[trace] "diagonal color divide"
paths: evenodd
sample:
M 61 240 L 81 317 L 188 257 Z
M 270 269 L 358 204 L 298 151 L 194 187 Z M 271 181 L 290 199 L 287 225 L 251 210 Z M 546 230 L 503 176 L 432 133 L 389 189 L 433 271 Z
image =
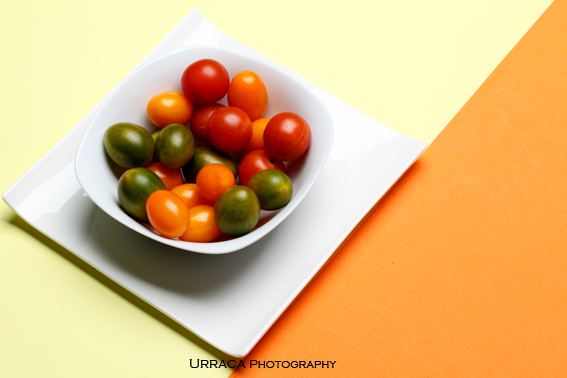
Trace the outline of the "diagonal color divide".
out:
M 306 373 L 291 369 L 237 369 L 231 377 L 347 376 L 351 377 L 434 376 L 501 377 L 563 376 L 567 368 L 567 326 L 564 315 L 567 311 L 567 202 L 564 197 L 567 186 L 567 120 L 565 110 L 567 100 L 567 1 L 555 2 L 496 69 L 418 161 L 398 183 L 329 264 L 280 319 L 247 358 L 258 360 L 336 360 L 335 370 L 317 369 Z
M 367 1 L 351 2 L 348 9 L 339 3 L 288 2 L 286 7 L 254 1 L 222 4 L 206 1 L 191 3 L 172 1 L 156 15 L 154 4 L 102 2 L 78 5 L 55 0 L 46 7 L 30 0 L 2 4 L 0 32 L 4 35 L 2 79 L 2 94 L 9 105 L 3 108 L 4 125 L 23 125 L 27 127 L 5 127 L 2 149 L 4 156 L 16 156 L 5 169 L 0 180 L 3 191 L 48 149 L 172 27 L 192 6 L 197 7 L 225 32 L 292 69 L 400 132 L 431 141 L 548 4 L 549 0 L 520 3 L 509 1 L 432 1 L 420 9 L 418 2 L 379 2 L 370 7 Z M 185 338 L 114 293 L 52 251 L 58 249 L 40 236 L 32 237 L 22 231 L 5 205 L 1 204 L 2 217 L 14 224 L 1 223 L 2 249 L 7 253 L 1 256 L 0 279 L 5 290 L 0 293 L 4 306 L 1 317 L 5 320 L 0 327 L 5 346 L 11 346 L 0 363 L 0 376 L 45 376 L 48 372 L 58 376 L 102 376 L 119 371 L 138 376 L 185 376 L 189 368 L 186 356 L 212 357 L 201 345 Z M 343 80 L 323 81 L 339 68 L 353 68 L 353 63 L 348 54 L 338 59 L 334 51 L 338 43 L 355 53 L 364 47 L 369 36 L 396 25 L 400 26 L 387 38 L 392 44 L 379 47 L 405 57 L 400 65 L 391 66 L 388 80 L 380 82 L 380 99 L 388 106 L 376 108 L 371 92 L 357 79 L 355 85 Z M 313 44 L 299 28 L 286 33 L 270 31 L 259 23 L 273 24 L 273 17 L 242 24 L 238 18 L 250 9 L 281 15 L 282 20 L 293 18 L 323 45 Z M 361 76 L 377 68 L 372 54 L 364 53 L 359 61 L 366 65 L 353 74 Z M 416 91 L 394 96 L 400 86 L 399 79 Z M 420 118 L 418 109 L 431 109 L 424 124 L 413 121 Z M 198 375 L 221 376 L 224 372 L 204 369 Z M 45 92 L 36 88 L 48 88 L 50 101 L 45 101 Z M 42 314 L 43 322 L 38 322 L 32 314 Z M 421 46 L 416 56 L 410 46 Z M 466 45 L 475 50 L 471 60 Z M 435 96 L 428 93 L 434 83 Z M 34 112 L 29 111 L 29 103 L 34 103 Z M 345 342 L 344 348 L 350 348 L 354 343 Z M 42 114 L 42 122 L 37 122 L 37 114 Z M 363 347 L 360 354 L 371 354 Z M 368 34 L 360 40 L 361 30 Z M 312 285 L 322 286 L 317 279 Z M 281 332 L 279 327 L 269 334 Z

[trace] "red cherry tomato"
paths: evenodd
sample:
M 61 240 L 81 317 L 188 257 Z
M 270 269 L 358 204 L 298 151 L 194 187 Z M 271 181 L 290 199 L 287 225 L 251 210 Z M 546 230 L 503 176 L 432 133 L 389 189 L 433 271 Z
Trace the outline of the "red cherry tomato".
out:
M 150 195 L 146 202 L 146 209 L 150 223 L 158 233 L 167 238 L 175 238 L 180 237 L 184 233 L 188 226 L 189 220 L 189 210 L 181 198 L 172 192 L 165 190 L 158 190 Z
M 216 148 L 222 151 L 229 153 L 237 152 L 245 147 L 252 137 L 252 123 L 248 115 L 242 110 L 238 108 L 237 107 L 223 107 L 218 109 L 210 116 L 207 127 L 208 138 L 210 143 Z
M 184 234 L 180 238 L 181 240 L 191 242 L 197 242 L 204 243 L 213 241 L 221 235 L 221 232 L 218 228 L 214 220 L 214 207 L 207 205 L 200 205 L 190 209 L 189 212 L 190 221 L 187 229 Z
M 199 171 L 196 178 L 196 183 L 199 190 L 203 197 L 214 204 L 220 196 L 228 189 L 235 186 L 235 179 L 231 170 L 222 164 L 208 164 Z
M 239 166 L 239 176 L 241 184 L 247 186 L 249 181 L 253 175 L 260 171 L 267 169 L 277 169 L 286 174 L 285 165 L 280 161 L 272 157 L 264 150 L 256 150 L 247 154 L 242 160 Z
M 174 123 L 187 124 L 191 119 L 193 112 L 193 105 L 183 94 L 172 91 L 161 93 L 153 97 L 149 102 L 147 106 L 147 113 L 150 120 L 153 124 L 161 128 Z
M 264 144 L 267 152 L 276 158 L 283 161 L 289 161 L 297 159 L 304 154 L 310 145 L 311 137 L 311 131 L 309 126 L 305 120 L 297 114 L 288 112 L 278 114 L 271 118 L 266 127 L 264 133 Z
M 255 73 L 251 71 L 242 71 L 233 77 L 228 90 L 227 98 L 229 105 L 237 107 L 245 111 L 253 121 L 262 117 L 267 108 L 268 100 L 268 93 L 260 77 Z
M 180 169 L 173 169 L 166 166 L 160 162 L 154 162 L 145 167 L 145 168 L 150 170 L 156 174 L 163 182 L 167 190 L 171 190 L 176 187 L 183 184 L 183 177 Z
M 195 62 L 186 68 L 182 76 L 181 83 L 182 89 L 184 93 L 191 102 L 199 104 L 206 104 L 216 102 L 222 99 L 227 93 L 230 82 L 229 75 L 225 67 L 220 63 L 211 59 L 204 59 Z
M 214 103 L 210 104 L 204 105 L 195 110 L 191 122 L 191 130 L 196 141 L 202 145 L 206 146 L 210 146 L 207 133 L 207 124 L 210 117 L 218 108 L 225 107 L 225 105 Z

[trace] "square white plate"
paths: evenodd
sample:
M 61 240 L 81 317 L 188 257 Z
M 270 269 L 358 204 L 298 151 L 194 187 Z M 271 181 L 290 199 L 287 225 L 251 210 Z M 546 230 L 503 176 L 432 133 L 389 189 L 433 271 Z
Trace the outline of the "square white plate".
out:
M 403 136 L 358 111 L 312 84 L 308 83 L 330 111 L 335 125 L 335 138 L 328 160 L 318 180 L 298 208 L 271 233 L 251 246 L 234 253 L 223 255 L 205 255 L 179 250 L 149 239 L 120 224 L 94 205 L 81 188 L 74 174 L 74 157 L 83 133 L 108 95 L 96 106 L 47 154 L 6 191 L 3 198 L 24 220 L 119 284 L 146 301 L 221 351 L 236 357 L 245 356 L 326 262 L 363 217 L 423 152 L 427 143 Z M 197 11 L 193 9 L 131 72 L 169 50 L 188 45 L 206 45 L 267 59 L 220 32 Z M 350 198 L 339 202 L 337 198 Z

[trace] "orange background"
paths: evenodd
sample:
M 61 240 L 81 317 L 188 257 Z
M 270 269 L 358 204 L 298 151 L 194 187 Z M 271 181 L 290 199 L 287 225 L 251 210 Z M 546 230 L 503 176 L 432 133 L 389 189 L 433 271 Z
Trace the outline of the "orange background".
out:
M 284 314 L 250 354 L 248 360 L 336 360 L 335 369 L 237 369 L 231 377 L 329 376 L 354 377 L 499 376 L 520 377 L 567 376 L 567 1 L 556 1 L 508 55 L 417 162 L 383 200 L 331 261 Z

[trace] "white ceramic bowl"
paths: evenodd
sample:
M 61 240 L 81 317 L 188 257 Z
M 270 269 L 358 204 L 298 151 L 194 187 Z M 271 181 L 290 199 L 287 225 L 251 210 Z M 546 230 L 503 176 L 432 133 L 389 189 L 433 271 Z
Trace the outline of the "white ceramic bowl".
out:
M 196 46 L 190 46 L 171 51 L 155 59 L 125 79 L 108 99 L 95 117 L 85 133 L 78 149 L 75 161 L 75 171 L 79 182 L 92 201 L 105 212 L 124 225 L 152 239 L 177 248 L 206 254 L 221 254 L 235 251 L 254 243 L 276 227 L 299 205 L 314 183 L 321 171 L 329 154 L 333 138 L 333 125 L 331 116 L 325 106 L 304 82 L 293 74 L 275 65 L 265 63 L 253 58 L 216 48 Z M 309 123 L 312 133 L 312 141 L 307 153 L 301 158 L 286 165 L 293 184 L 293 195 L 289 205 L 276 212 L 261 212 L 260 220 L 254 230 L 242 237 L 210 243 L 194 243 L 162 237 L 149 227 L 132 219 L 120 208 L 117 195 L 118 178 L 125 170 L 118 167 L 107 157 L 103 144 L 103 134 L 110 125 L 119 122 L 130 122 L 140 125 L 152 132 L 158 130 L 148 119 L 145 106 L 154 95 L 166 91 L 182 92 L 180 82 L 183 71 L 193 62 L 205 58 L 217 60 L 225 66 L 231 78 L 240 71 L 249 70 L 256 72 L 262 79 L 268 91 L 268 107 L 264 117 L 271 117 L 280 112 L 289 111 L 299 114 Z M 220 102 L 226 104 L 226 97 Z

